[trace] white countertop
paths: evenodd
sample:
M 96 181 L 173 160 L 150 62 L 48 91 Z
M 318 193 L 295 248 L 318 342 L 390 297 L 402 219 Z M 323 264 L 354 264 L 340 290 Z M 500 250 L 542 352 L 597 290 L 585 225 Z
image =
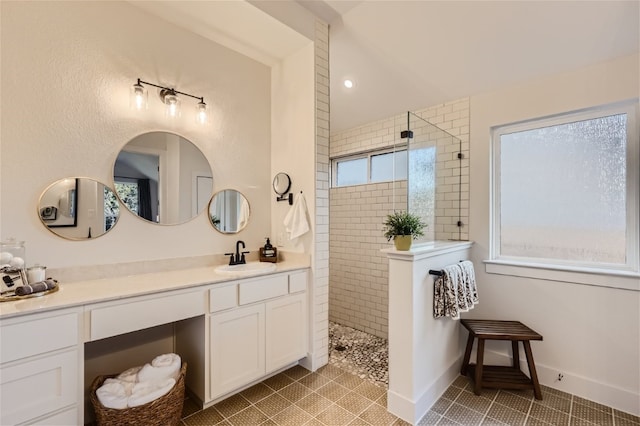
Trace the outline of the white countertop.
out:
M 21 315 L 41 312 L 121 299 L 131 297 L 147 295 L 176 290 L 194 288 L 200 286 L 252 278 L 307 268 L 311 265 L 307 259 L 294 259 L 277 262 L 275 271 L 240 277 L 216 273 L 215 268 L 220 265 L 132 275 L 67 283 L 59 282 L 59 291 L 41 296 L 14 301 L 0 302 L 0 319 L 8 318 Z

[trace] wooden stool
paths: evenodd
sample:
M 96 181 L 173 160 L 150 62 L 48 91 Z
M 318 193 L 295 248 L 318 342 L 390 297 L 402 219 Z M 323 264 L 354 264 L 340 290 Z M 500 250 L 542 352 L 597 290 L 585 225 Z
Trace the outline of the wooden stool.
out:
M 538 380 L 529 340 L 543 340 L 542 336 L 518 321 L 507 321 L 462 319 L 461 323 L 469 332 L 465 353 L 460 373 L 465 376 L 469 370 L 474 381 L 474 394 L 480 395 L 482 387 L 491 388 L 526 389 L 533 388 L 536 399 L 542 400 L 542 394 Z M 483 365 L 484 348 L 485 340 L 509 340 L 512 344 L 513 361 L 511 366 L 487 366 Z M 524 348 L 531 378 L 527 377 L 520 369 L 518 341 L 522 341 Z M 474 338 L 478 339 L 476 364 L 469 364 Z

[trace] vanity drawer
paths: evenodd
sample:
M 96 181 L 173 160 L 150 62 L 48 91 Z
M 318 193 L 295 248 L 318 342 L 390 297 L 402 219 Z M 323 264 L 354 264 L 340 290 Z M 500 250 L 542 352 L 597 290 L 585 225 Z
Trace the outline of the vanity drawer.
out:
M 68 313 L 63 315 L 51 316 L 45 316 L 39 315 L 32 318 L 27 317 L 21 318 L 19 322 L 3 322 L 0 328 L 0 359 L 3 363 L 63 348 L 77 345 L 79 341 L 79 318 L 77 313 Z
M 32 422 L 26 423 L 28 425 L 55 426 L 65 426 L 77 424 L 81 424 L 78 420 L 79 415 L 77 406 L 72 408 L 55 414 Z
M 92 341 L 173 322 L 205 314 L 205 301 L 204 290 L 186 293 L 176 293 L 161 297 L 151 298 L 137 298 L 132 300 L 123 300 L 116 304 L 100 307 L 90 308 L 90 340 Z
M 2 411 L 0 415 L 0 424 L 5 425 L 21 423 L 77 403 L 79 398 L 78 383 L 78 351 L 75 349 L 64 352 L 5 367 L 0 370 L 0 386 L 2 390 L 0 404 Z
M 288 275 L 276 275 L 249 280 L 239 283 L 239 304 L 242 305 L 256 302 L 288 294 Z
M 209 311 L 212 313 L 236 307 L 238 304 L 238 291 L 237 284 L 228 285 L 214 288 L 209 291 Z
M 307 285 L 308 275 L 306 271 L 298 272 L 289 274 L 289 293 L 294 293 L 299 292 L 306 291 Z

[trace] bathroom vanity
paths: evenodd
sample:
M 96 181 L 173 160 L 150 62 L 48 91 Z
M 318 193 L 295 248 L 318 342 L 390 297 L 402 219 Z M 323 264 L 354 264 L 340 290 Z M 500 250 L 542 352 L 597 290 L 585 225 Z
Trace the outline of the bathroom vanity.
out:
M 286 261 L 277 264 L 276 271 L 246 277 L 218 274 L 213 267 L 207 267 L 62 284 L 59 292 L 42 297 L 3 303 L 0 307 L 0 390 L 1 405 L 0 424 L 36 424 L 59 425 L 83 424 L 85 419 L 84 344 L 165 324 L 174 324 L 174 349 L 188 364 L 187 387 L 206 407 L 270 375 L 296 363 L 308 355 L 308 297 L 309 261 Z

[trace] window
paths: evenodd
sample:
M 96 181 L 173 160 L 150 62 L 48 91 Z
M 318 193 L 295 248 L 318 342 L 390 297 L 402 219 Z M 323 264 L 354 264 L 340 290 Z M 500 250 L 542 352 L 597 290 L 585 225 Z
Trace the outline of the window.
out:
M 133 179 L 119 178 L 120 180 L 115 181 L 115 189 L 121 201 L 133 212 L 137 215 L 139 215 L 139 189 L 137 181 Z
M 407 179 L 407 151 L 405 149 L 397 151 L 378 151 L 365 155 L 353 156 L 332 160 L 333 180 L 335 186 L 346 186 Z
M 637 101 L 632 104 L 611 106 L 495 128 L 493 132 L 493 234 L 492 259 L 517 261 L 521 263 L 562 265 L 603 270 L 638 271 L 638 158 Z

